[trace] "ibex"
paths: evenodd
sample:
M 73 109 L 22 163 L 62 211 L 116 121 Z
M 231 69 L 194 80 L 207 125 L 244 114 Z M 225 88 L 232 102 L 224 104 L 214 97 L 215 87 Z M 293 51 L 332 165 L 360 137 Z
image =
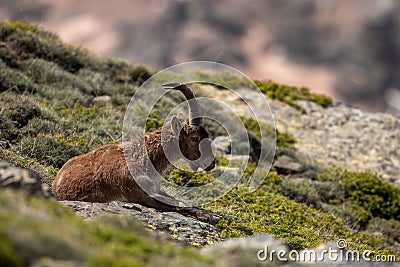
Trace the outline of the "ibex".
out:
M 179 116 L 173 116 L 170 122 L 153 132 L 147 133 L 144 139 L 145 149 L 140 149 L 140 143 L 134 138 L 123 143 L 105 145 L 85 154 L 74 157 L 67 161 L 60 170 L 52 184 L 52 192 L 59 200 L 72 200 L 92 202 L 107 202 L 118 200 L 135 203 L 165 211 L 172 211 L 194 215 L 200 220 L 211 221 L 216 219 L 212 215 L 200 209 L 188 207 L 160 189 L 161 177 L 170 166 L 170 160 L 177 160 L 183 157 L 192 162 L 191 167 L 196 169 L 200 167 L 207 171 L 212 170 L 215 166 L 215 159 L 212 151 L 208 133 L 202 124 L 202 112 L 198 101 L 195 97 L 194 93 L 187 85 L 179 83 L 164 84 L 165 89 L 173 89 L 181 91 L 189 102 L 189 121 Z M 128 153 L 131 162 L 127 162 L 124 154 Z M 146 184 L 146 189 L 152 189 L 144 191 L 139 184 Z M 156 171 L 160 175 L 154 175 L 151 171 Z

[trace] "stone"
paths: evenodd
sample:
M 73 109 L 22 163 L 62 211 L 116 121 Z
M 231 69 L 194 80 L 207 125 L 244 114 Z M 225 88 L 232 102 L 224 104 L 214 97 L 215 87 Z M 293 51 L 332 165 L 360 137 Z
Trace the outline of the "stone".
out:
M 216 266 L 275 266 L 287 263 L 278 260 L 275 253 L 271 253 L 272 250 L 278 251 L 282 251 L 282 253 L 287 253 L 289 249 L 286 243 L 271 236 L 266 234 L 258 235 L 240 238 L 230 239 L 220 242 L 202 249 L 202 253 L 209 255 L 218 260 Z
M 197 244 L 204 245 L 222 240 L 220 231 L 213 225 L 199 221 L 197 219 L 174 212 L 165 212 L 150 208 L 134 203 L 127 203 L 119 201 L 114 201 L 107 203 L 96 203 L 77 201 L 60 201 L 60 203 L 72 209 L 78 215 L 85 219 L 93 219 L 99 216 L 106 215 L 113 215 L 132 216 L 143 222 L 147 227 L 164 235 L 169 235 L 170 238 L 184 245 L 193 244 Z
M 216 149 L 221 152 L 226 154 L 230 154 L 231 152 L 231 142 L 229 136 L 218 136 L 214 138 L 213 142 Z
M 47 184 L 43 184 L 36 174 L 31 171 L 24 169 L 18 168 L 11 165 L 6 162 L 0 162 L 0 186 L 7 188 L 24 191 L 27 195 L 40 195 L 44 197 L 49 198 L 53 196 L 49 187 Z
M 286 155 L 284 155 L 280 157 L 273 163 L 273 167 L 278 173 L 279 174 L 292 174 L 301 172 L 302 166 L 297 160 L 293 158 Z
M 98 96 L 93 99 L 93 103 L 97 104 L 106 103 L 110 101 L 111 99 L 111 97 L 107 95 L 102 95 L 104 96 Z

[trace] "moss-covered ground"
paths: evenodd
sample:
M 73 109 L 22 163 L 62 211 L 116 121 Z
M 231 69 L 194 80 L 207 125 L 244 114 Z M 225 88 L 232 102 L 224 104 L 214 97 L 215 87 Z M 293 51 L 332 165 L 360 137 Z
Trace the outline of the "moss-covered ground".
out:
M 66 260 L 74 262 L 82 262 L 95 266 L 153 266 L 161 264 L 163 266 L 203 266 L 210 263 L 211 259 L 201 255 L 193 249 L 159 241 L 157 237 L 132 217 L 124 216 L 100 217 L 89 223 L 84 221 L 67 208 L 61 206 L 58 202 L 37 197 L 27 199 L 22 193 L 8 190 L 0 189 L 0 235 L 1 239 L 0 266 L 25 266 L 43 257 L 50 257 L 57 260 Z
M 70 158 L 107 143 L 120 142 L 124 112 L 137 87 L 153 73 L 142 66 L 134 65 L 122 60 L 100 58 L 83 48 L 66 45 L 54 34 L 23 22 L 8 22 L 0 22 L 0 159 L 36 171 L 45 183 L 51 184 L 59 168 Z M 298 179 L 280 176 L 272 172 L 257 191 L 251 192 L 240 185 L 217 201 L 204 208 L 235 219 L 222 219 L 218 225 L 224 237 L 243 236 L 260 233 L 268 233 L 287 241 L 292 248 L 300 249 L 314 246 L 325 241 L 334 241 L 340 238 L 347 239 L 351 248 L 363 250 L 367 248 L 379 253 L 393 253 L 399 256 L 400 209 L 399 190 L 372 173 L 354 173 L 339 169 L 330 169 L 321 173 L 316 180 Z M 187 258 L 200 263 L 208 262 L 192 250 L 161 243 L 147 237 L 147 232 L 128 219 L 106 219 L 92 223 L 84 222 L 56 203 L 51 201 L 35 198 L 28 200 L 17 194 L 2 190 L 0 194 L 0 262 L 20 267 L 36 257 L 49 256 L 61 259 L 82 260 L 96 265 L 137 266 L 161 264 L 156 259 L 168 258 L 172 266 L 179 257 L 184 263 Z M 331 105 L 331 99 L 311 93 L 307 90 L 294 88 L 265 81 L 255 82 L 266 95 L 301 109 L 295 100 L 311 100 L 325 107 Z M 170 180 L 181 184 L 190 182 L 195 186 L 213 179 L 208 174 L 190 174 L 177 170 L 170 170 Z M 294 149 L 295 140 L 289 134 L 277 132 L 277 149 L 280 154 Z M 148 121 L 147 130 L 151 131 L 162 125 L 162 115 L 155 111 Z M 213 77 L 236 86 L 246 86 L 245 82 L 223 73 Z M 248 129 L 256 136 L 263 125 L 258 125 L 249 118 L 242 118 Z M 249 177 L 254 169 L 254 163 L 250 163 L 245 176 Z M 105 95 L 111 98 L 107 101 L 100 101 L 95 97 Z M 225 160 L 221 158 L 219 162 L 223 165 Z
M 388 184 L 375 174 L 367 173 L 355 173 L 337 169 L 328 169 L 321 173 L 316 181 L 295 179 L 270 172 L 263 184 L 256 192 L 250 192 L 244 187 L 239 186 L 214 203 L 209 204 L 208 208 L 215 212 L 225 214 L 230 218 L 236 218 L 232 221 L 224 219 L 218 224 L 224 237 L 232 237 L 263 233 L 269 233 L 288 242 L 289 246 L 295 249 L 302 249 L 315 246 L 323 241 L 336 241 L 343 238 L 349 242 L 349 247 L 361 251 L 368 249 L 378 253 L 400 253 L 399 236 L 395 229 L 399 229 L 400 189 Z M 248 171 L 252 171 L 251 166 Z

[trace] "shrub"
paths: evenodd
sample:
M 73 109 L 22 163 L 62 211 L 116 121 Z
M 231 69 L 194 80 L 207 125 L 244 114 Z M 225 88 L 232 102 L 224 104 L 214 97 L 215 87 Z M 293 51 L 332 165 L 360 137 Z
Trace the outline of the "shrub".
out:
M 393 219 L 399 221 L 400 201 L 400 189 L 386 182 L 376 175 L 372 173 L 360 172 L 351 172 L 338 168 L 336 169 L 328 169 L 319 174 L 316 181 L 305 179 L 294 179 L 290 178 L 282 180 L 280 184 L 281 189 L 280 193 L 286 197 L 333 214 L 344 219 L 352 228 L 360 230 L 365 230 L 371 219 L 381 218 L 388 220 Z
M 91 148 L 89 145 L 89 141 L 84 137 L 73 135 L 65 135 L 61 134 L 57 135 L 48 135 L 40 134 L 35 137 L 31 137 L 27 136 L 22 138 L 20 146 L 21 154 L 27 157 L 34 158 L 40 163 L 46 166 L 52 166 L 57 168 L 61 168 L 64 163 L 69 159 L 75 156 L 88 152 Z
M 37 89 L 35 84 L 23 73 L 17 70 L 8 67 L 4 62 L 0 60 L 0 93 L 1 93 L 8 90 L 17 91 L 15 92 L 21 93 L 26 91 L 31 93 L 36 92 Z
M 373 218 L 369 223 L 367 229 L 370 232 L 378 235 L 382 235 L 385 240 L 386 245 L 394 247 L 394 249 L 396 253 L 400 253 L 400 222 L 397 220 L 392 219 L 388 220 L 379 218 Z
M 0 137 L 1 139 L 5 139 L 12 143 L 16 141 L 26 131 L 26 127 L 31 119 L 38 117 L 44 119 L 51 118 L 51 115 L 41 109 L 33 100 L 28 97 L 15 94 L 11 92 L 8 92 L 0 94 L 0 103 L 2 104 L 2 108 L 0 110 L 0 130 L 1 128 Z
M 400 220 L 400 189 L 390 184 L 375 174 L 366 172 L 350 172 L 346 170 L 336 169 L 330 169 L 318 175 L 318 179 L 322 181 L 331 181 L 340 185 L 337 189 L 344 193 L 344 200 L 338 200 L 339 202 L 350 203 L 363 208 L 371 213 L 372 217 L 378 217 L 386 219 L 392 219 Z

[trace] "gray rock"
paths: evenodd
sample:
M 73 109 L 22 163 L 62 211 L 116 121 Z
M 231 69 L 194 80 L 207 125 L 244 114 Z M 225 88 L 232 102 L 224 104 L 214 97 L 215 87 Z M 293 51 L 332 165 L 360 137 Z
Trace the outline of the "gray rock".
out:
M 111 97 L 107 95 L 102 95 L 104 96 L 98 96 L 93 99 L 93 103 L 95 104 L 99 104 L 106 103 L 110 102 L 111 98 Z
M 307 101 L 295 101 L 304 108 L 305 114 L 293 111 L 293 107 L 279 101 L 268 99 L 269 103 L 274 113 L 275 121 L 278 131 L 287 132 L 296 138 L 295 146 L 299 155 L 303 157 L 316 159 L 321 166 L 328 167 L 332 165 L 344 168 L 353 171 L 361 171 L 374 172 L 379 174 L 388 181 L 392 181 L 395 185 L 400 186 L 400 151 L 399 147 L 400 141 L 400 119 L 389 114 L 381 113 L 369 113 L 337 102 L 329 108 L 324 108 L 315 103 Z M 238 101 L 233 102 L 221 95 L 213 94 L 215 98 L 224 102 L 228 105 L 235 105 L 235 109 L 241 111 L 245 104 Z M 251 106 L 258 106 L 258 100 L 249 98 L 247 100 Z M 251 90 L 243 88 L 241 93 L 244 95 L 251 94 Z M 243 111 L 238 114 L 244 116 L 250 116 Z
M 126 203 L 118 201 L 114 201 L 107 203 L 96 203 L 76 201 L 59 201 L 64 205 L 71 208 L 73 210 L 80 216 L 85 219 L 91 219 L 99 216 L 112 214 L 116 215 L 133 216 L 146 224 L 149 228 L 170 236 L 170 237 L 178 242 L 186 245 L 191 244 L 197 246 L 202 246 L 214 243 L 221 240 L 221 234 L 219 230 L 210 224 L 198 221 L 197 219 L 174 212 L 163 212 L 134 203 Z
M 339 241 L 343 243 L 333 242 L 329 242 L 323 243 L 319 245 L 314 248 L 303 250 L 298 253 L 299 257 L 296 262 L 307 266 L 311 264 L 314 266 L 355 266 L 359 267 L 364 266 L 388 266 L 399 267 L 400 265 L 396 263 L 392 262 L 373 262 L 372 257 L 373 253 L 368 254 L 368 252 L 352 250 L 347 248 L 347 242 L 343 239 Z
M 36 174 L 30 171 L 12 166 L 6 162 L 0 162 L 0 186 L 2 187 L 9 188 L 17 190 L 23 190 L 26 194 L 31 195 L 39 195 L 43 196 L 47 198 L 52 197 L 51 190 L 47 184 L 43 184 Z
M 215 148 L 219 151 L 223 153 L 228 154 L 231 152 L 231 142 L 229 137 L 227 136 L 218 136 L 214 138 L 213 142 L 215 146 Z
M 211 256 L 217 260 L 216 266 L 273 266 L 287 264 L 287 262 L 279 261 L 276 256 L 278 251 L 282 251 L 282 253 L 287 253 L 289 250 L 286 243 L 266 234 L 251 236 L 242 238 L 230 239 L 202 249 L 202 253 Z M 275 253 L 271 253 L 274 249 Z
M 274 169 L 280 174 L 289 174 L 298 173 L 301 171 L 302 167 L 302 165 L 295 159 L 291 157 L 284 155 L 280 157 L 273 163 L 273 165 Z

